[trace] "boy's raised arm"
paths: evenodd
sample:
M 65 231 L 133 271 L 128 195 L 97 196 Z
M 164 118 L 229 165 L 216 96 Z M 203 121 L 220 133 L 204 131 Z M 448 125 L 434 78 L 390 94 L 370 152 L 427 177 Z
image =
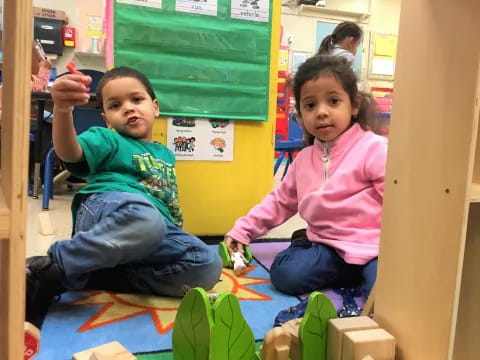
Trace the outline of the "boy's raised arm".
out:
M 77 139 L 77 135 L 74 127 L 72 114 L 74 106 L 88 103 L 89 98 L 88 87 L 92 80 L 89 76 L 79 75 L 64 75 L 56 80 L 51 91 L 52 97 L 54 104 L 53 119 L 53 142 L 56 154 L 65 162 L 79 162 L 83 160 L 83 151 Z

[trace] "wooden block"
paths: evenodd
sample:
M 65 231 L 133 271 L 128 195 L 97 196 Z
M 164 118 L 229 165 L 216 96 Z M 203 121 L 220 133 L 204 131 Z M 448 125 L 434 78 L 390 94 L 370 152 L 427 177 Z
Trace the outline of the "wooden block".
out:
M 289 335 L 291 339 L 290 350 L 290 360 L 301 360 L 301 347 L 298 333 L 300 324 L 303 318 L 299 318 L 295 319 L 289 321 L 282 325 L 282 327 Z
M 364 357 L 363 356 L 362 360 L 375 360 L 372 356 L 368 355 Z
M 129 360 L 133 359 L 130 357 L 133 356 L 129 353 L 125 352 L 119 354 L 113 355 L 104 355 L 100 353 L 95 352 L 91 355 L 90 360 Z
M 94 360 L 92 359 L 101 360 L 136 360 L 136 357 L 132 354 L 118 342 L 111 342 L 106 344 L 79 352 L 73 355 L 73 360 Z
M 263 360 L 290 360 L 290 348 L 291 340 L 289 334 L 281 327 L 275 327 L 267 332 L 264 339 L 264 342 L 261 348 L 261 355 Z
M 365 330 L 346 332 L 344 335 L 343 343 L 342 360 L 361 360 L 366 356 L 370 356 L 377 360 L 395 360 L 395 340 L 393 336 L 383 329 L 371 329 L 369 330 Z
M 299 342 L 299 337 L 298 332 L 300 324 L 302 320 L 302 318 L 299 318 L 288 321 L 280 327 L 282 328 L 289 334 L 293 341 Z
M 327 359 L 332 360 L 342 360 L 342 350 L 344 334 L 349 331 L 355 331 L 380 328 L 379 326 L 372 318 L 365 316 L 356 317 L 338 318 L 329 320 L 328 326 L 327 349 Z
M 47 211 L 43 211 L 38 214 L 38 222 L 39 232 L 40 234 L 45 236 L 49 235 L 53 235 L 54 233 L 51 221 L 49 212 Z

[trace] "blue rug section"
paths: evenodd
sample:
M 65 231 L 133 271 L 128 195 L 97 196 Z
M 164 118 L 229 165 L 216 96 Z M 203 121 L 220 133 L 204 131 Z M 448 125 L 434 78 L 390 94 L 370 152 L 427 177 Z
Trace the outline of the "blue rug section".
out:
M 35 360 L 71 360 L 74 353 L 113 341 L 118 341 L 133 353 L 153 352 L 171 348 L 171 342 L 172 330 L 160 335 L 150 313 L 144 313 L 81 332 L 77 331 L 90 320 L 100 316 L 98 312 L 106 307 L 102 304 L 94 305 L 71 306 L 69 302 L 88 296 L 90 292 L 70 292 L 62 295 L 60 302 L 52 305 L 48 313 L 41 330 L 41 342 L 40 351 Z M 253 332 L 256 339 L 262 339 L 267 331 L 272 328 L 274 318 L 278 312 L 295 304 L 299 301 L 296 297 L 287 296 L 274 289 L 270 282 L 251 285 L 242 285 L 246 289 L 252 290 L 257 294 L 271 298 L 271 300 L 240 300 L 242 311 Z M 269 279 L 269 272 L 256 262 L 251 264 L 257 266 L 245 276 L 245 278 Z M 246 297 L 252 295 L 247 292 Z

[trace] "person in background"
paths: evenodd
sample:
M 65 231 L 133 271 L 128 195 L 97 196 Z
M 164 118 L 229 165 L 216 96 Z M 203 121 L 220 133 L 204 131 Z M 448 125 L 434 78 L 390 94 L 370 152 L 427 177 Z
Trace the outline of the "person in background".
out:
M 50 60 L 46 57 L 43 51 L 38 43 L 34 42 L 32 50 L 32 68 L 31 91 L 34 92 L 46 92 L 52 69 L 52 64 Z
M 336 26 L 332 33 L 332 34 L 326 36 L 322 41 L 317 53 L 317 55 L 326 55 L 337 56 L 346 58 L 352 65 L 358 48 L 362 40 L 363 33 L 361 28 L 355 22 L 342 22 Z
M 245 216 L 238 219 L 233 227 L 226 235 L 224 241 L 229 250 L 243 252 L 243 246 L 260 237 L 271 229 L 280 225 L 297 213 L 307 222 L 307 230 L 295 232 L 290 246 L 276 256 L 270 270 L 272 284 L 280 291 L 292 295 L 301 295 L 318 289 L 347 287 L 360 285 L 364 296 L 368 297 L 376 278 L 387 149 L 387 139 L 365 130 L 370 102 L 364 100 L 358 90 L 356 77 L 348 61 L 343 58 L 328 56 L 314 56 L 300 66 L 295 76 L 293 87 L 298 118 L 306 132 L 309 146 L 300 151 L 282 182 Z
M 31 80 L 30 87 L 32 92 L 46 92 L 52 68 L 52 64 L 50 60 L 44 57 L 40 51 L 39 53 L 37 46 L 34 41 L 32 44 L 32 55 L 31 76 Z M 2 117 L 2 86 L 0 86 L 0 122 Z M 31 119 L 36 119 L 37 114 L 33 106 L 31 112 Z

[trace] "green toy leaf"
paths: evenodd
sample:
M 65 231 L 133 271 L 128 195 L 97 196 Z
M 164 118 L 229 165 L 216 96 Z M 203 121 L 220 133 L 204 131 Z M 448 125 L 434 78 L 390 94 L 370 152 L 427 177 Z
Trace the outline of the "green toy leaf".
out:
M 337 315 L 335 307 L 327 296 L 318 292 L 313 292 L 309 297 L 307 308 L 299 329 L 299 334 L 301 345 L 302 360 L 314 359 L 319 360 L 326 360 L 327 336 L 328 322 L 330 319 L 337 318 Z
M 220 242 L 218 246 L 218 253 L 222 261 L 224 267 L 228 268 L 232 266 L 230 253 L 229 252 L 224 242 Z
M 209 354 L 210 333 L 213 326 L 212 312 L 210 302 L 207 294 L 202 288 L 193 288 L 186 294 L 181 303 L 176 316 L 172 339 L 173 356 L 175 360 L 208 360 Z
M 253 256 L 250 249 L 248 245 L 244 245 L 244 250 L 245 254 L 244 255 L 248 263 L 252 262 Z
M 255 342 L 253 333 L 242 315 L 238 300 L 233 294 L 227 293 L 222 293 L 213 305 L 214 326 L 212 330 L 212 334 L 210 348 L 210 360 L 251 360 L 255 359 Z

